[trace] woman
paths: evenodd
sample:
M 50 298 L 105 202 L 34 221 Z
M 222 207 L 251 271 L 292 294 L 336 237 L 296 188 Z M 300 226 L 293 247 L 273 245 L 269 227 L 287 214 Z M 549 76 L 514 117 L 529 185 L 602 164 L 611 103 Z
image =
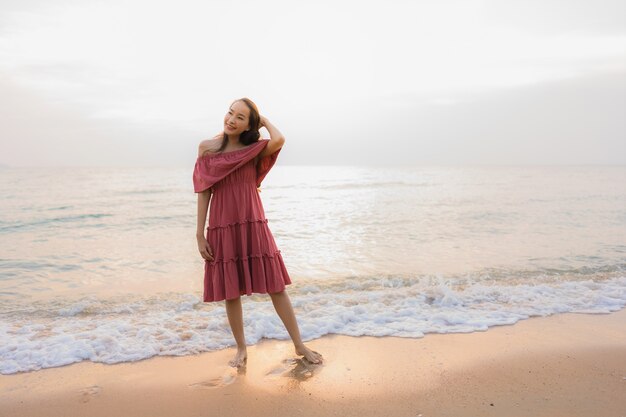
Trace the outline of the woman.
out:
M 237 345 L 237 353 L 229 363 L 232 367 L 240 367 L 246 363 L 247 353 L 243 324 L 241 295 L 256 293 L 268 293 L 294 344 L 296 353 L 313 363 L 322 363 L 322 356 L 303 344 L 294 312 L 285 288 L 291 282 L 279 250 L 269 229 L 257 188 L 276 160 L 285 139 L 276 127 L 260 114 L 255 104 L 247 98 L 241 98 L 232 103 L 224 119 L 224 131 L 212 139 L 201 142 L 193 176 L 194 190 L 198 193 L 197 234 L 198 249 L 205 262 L 204 289 L 204 302 L 224 301 L 230 326 Z M 269 131 L 270 139 L 259 139 L 261 126 Z M 204 232 L 210 201 L 209 221 L 206 238 Z

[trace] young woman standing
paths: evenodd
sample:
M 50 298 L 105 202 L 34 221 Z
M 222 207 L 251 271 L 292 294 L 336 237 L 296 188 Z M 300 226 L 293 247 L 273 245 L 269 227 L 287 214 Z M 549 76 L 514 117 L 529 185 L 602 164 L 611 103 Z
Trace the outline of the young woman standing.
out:
M 204 302 L 214 302 L 224 300 L 229 323 L 237 345 L 237 354 L 228 364 L 238 368 L 246 363 L 247 353 L 244 331 L 241 296 L 256 293 L 269 294 L 276 311 L 286 328 L 294 344 L 296 353 L 313 363 L 322 363 L 322 355 L 306 347 L 302 342 L 296 318 L 288 295 L 285 288 L 291 281 L 268 224 L 258 191 L 261 182 L 274 164 L 285 140 L 279 130 L 260 114 L 255 104 L 246 97 L 233 101 L 224 119 L 224 131 L 214 138 L 201 142 L 193 176 L 194 190 L 198 193 L 197 234 L 198 249 L 205 262 L 204 287 Z M 270 139 L 260 139 L 259 130 L 263 126 L 269 131 Z M 209 224 L 205 231 L 207 212 L 209 210 Z

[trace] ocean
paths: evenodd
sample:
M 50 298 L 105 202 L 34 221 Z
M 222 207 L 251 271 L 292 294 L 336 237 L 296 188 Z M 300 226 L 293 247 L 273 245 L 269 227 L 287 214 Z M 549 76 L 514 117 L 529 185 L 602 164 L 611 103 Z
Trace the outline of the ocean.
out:
M 278 163 L 264 180 L 261 196 L 270 227 L 294 284 L 287 286 L 304 341 L 332 334 L 420 338 L 429 333 L 476 332 L 538 316 L 566 313 L 603 314 L 626 307 L 626 166 L 496 166 L 412 167 L 284 166 Z M 0 374 L 10 374 L 86 361 L 114 363 L 135 361 L 159 355 L 189 355 L 235 345 L 222 303 L 202 303 L 203 264 L 196 245 L 196 196 L 192 190 L 192 166 L 180 168 L 0 168 Z M 290 339 L 267 294 L 243 297 L 245 332 L 248 345 L 264 339 Z

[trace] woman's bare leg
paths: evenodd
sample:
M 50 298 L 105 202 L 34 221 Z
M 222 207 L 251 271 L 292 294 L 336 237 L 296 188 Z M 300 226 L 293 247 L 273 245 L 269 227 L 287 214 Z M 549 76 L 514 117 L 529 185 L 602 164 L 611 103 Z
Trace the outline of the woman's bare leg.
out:
M 312 363 L 321 363 L 323 360 L 322 355 L 306 347 L 302 342 L 295 314 L 288 295 L 285 291 L 277 293 L 270 293 L 271 298 L 276 311 L 284 324 L 294 344 L 295 348 L 297 354 L 303 356 Z
M 225 305 L 229 323 L 234 337 L 237 344 L 237 352 L 234 358 L 229 361 L 229 365 L 235 367 L 240 367 L 246 362 L 247 356 L 247 351 L 244 332 L 243 319 L 243 314 L 241 297 L 230 300 L 225 300 Z

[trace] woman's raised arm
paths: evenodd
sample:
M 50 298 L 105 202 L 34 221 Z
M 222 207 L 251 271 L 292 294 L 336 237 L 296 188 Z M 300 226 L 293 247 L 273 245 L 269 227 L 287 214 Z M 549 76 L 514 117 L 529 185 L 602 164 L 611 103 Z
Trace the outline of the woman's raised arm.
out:
M 270 135 L 270 139 L 264 150 L 259 154 L 259 158 L 263 158 L 272 154 L 282 147 L 285 141 L 285 139 L 281 132 L 272 124 L 265 117 L 261 116 L 260 127 L 266 127 Z

